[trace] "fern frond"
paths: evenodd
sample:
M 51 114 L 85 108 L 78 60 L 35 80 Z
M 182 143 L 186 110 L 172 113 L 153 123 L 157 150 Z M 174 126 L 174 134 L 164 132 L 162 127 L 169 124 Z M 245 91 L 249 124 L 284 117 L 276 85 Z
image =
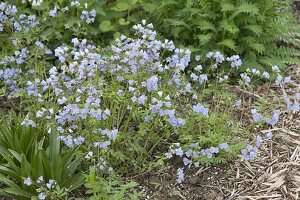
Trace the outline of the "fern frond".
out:
M 197 37 L 199 41 L 200 46 L 201 45 L 204 45 L 211 41 L 213 37 L 213 34 L 199 34 Z
M 255 4 L 247 2 L 242 2 L 238 7 L 238 11 L 236 12 L 241 13 L 248 13 L 248 14 L 253 16 L 254 15 L 259 15 L 259 9 Z
M 221 12 L 226 12 L 235 10 L 235 8 L 234 4 L 232 4 L 228 2 L 221 2 L 220 7 L 221 5 Z
M 199 25 L 197 26 L 200 30 L 204 31 L 205 30 L 209 30 L 216 31 L 215 26 L 214 28 L 214 24 L 209 21 L 205 20 L 201 20 L 199 23 Z
M 228 39 L 226 39 L 222 41 L 218 43 L 217 43 L 220 47 L 224 46 L 232 50 L 236 51 L 236 47 L 237 48 L 234 40 Z
M 241 28 L 243 28 L 249 30 L 258 36 L 260 36 L 263 32 L 263 28 L 259 25 L 247 25 Z
M 219 27 L 220 25 L 220 29 L 221 28 L 226 32 L 227 32 L 233 35 L 237 34 L 240 30 L 239 30 L 238 26 L 235 25 L 234 22 L 230 22 L 226 20 L 222 20 L 220 23 Z

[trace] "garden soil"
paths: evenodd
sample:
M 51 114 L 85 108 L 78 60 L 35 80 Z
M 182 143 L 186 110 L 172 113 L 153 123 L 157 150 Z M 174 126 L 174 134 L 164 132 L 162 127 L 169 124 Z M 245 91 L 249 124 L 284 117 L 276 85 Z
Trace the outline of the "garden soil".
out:
M 281 108 L 281 120 L 276 127 L 251 127 L 251 131 L 254 139 L 258 134 L 263 135 L 270 131 L 273 133 L 273 140 L 262 145 L 258 156 L 253 162 L 243 161 L 241 157 L 235 161 L 219 166 L 203 167 L 197 170 L 193 169 L 186 170 L 185 182 L 181 185 L 176 185 L 176 174 L 177 168 L 182 166 L 182 162 L 179 158 L 171 160 L 165 168 L 144 175 L 137 181 L 142 185 L 141 189 L 147 193 L 144 199 L 167 200 L 248 200 L 295 200 L 300 199 L 299 195 L 300 191 L 300 115 L 287 113 L 283 104 L 283 99 L 276 101 L 267 94 L 274 93 L 283 95 L 284 93 L 289 94 L 300 92 L 300 67 L 294 66 L 288 70 L 292 79 L 294 81 L 285 88 L 276 87 L 268 84 L 259 87 L 255 93 L 244 92 L 246 101 L 250 103 L 261 96 L 267 96 L 269 101 Z M 236 115 L 237 119 L 244 121 L 243 125 L 247 126 L 251 116 L 249 113 L 242 111 Z M 233 87 L 230 89 L 239 92 L 244 90 L 240 88 Z M 245 109 L 250 111 L 250 107 Z

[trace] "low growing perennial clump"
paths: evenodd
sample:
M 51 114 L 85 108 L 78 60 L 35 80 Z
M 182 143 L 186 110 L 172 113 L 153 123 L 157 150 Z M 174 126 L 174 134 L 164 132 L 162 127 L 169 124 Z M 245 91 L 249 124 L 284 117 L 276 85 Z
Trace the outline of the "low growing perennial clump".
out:
M 183 183 L 185 170 L 202 165 L 221 163 L 236 157 L 241 153 L 244 160 L 253 160 L 257 155 L 264 140 L 270 141 L 272 137 L 271 131 L 265 137 L 257 136 L 256 145 L 246 144 L 237 137 L 246 139 L 243 128 L 235 118 L 234 112 L 244 106 L 243 93 L 239 96 L 228 91 L 227 87 L 238 73 L 240 79 L 236 81 L 245 90 L 251 90 L 256 81 L 270 81 L 282 87 L 290 81 L 290 77 L 284 77 L 277 66 L 263 72 L 256 69 L 247 70 L 240 75 L 238 70 L 242 65 L 242 59 L 237 55 L 226 57 L 216 50 L 205 55 L 194 55 L 187 49 L 177 48 L 171 40 L 159 40 L 152 24 L 147 24 L 145 20 L 133 27 L 136 32 L 135 37 L 119 36 L 107 47 L 99 47 L 90 40 L 76 36 L 52 49 L 47 46 L 47 41 L 38 37 L 39 19 L 33 15 L 19 14 L 16 7 L 7 3 L 0 3 L 0 33 L 13 45 L 0 56 L 0 80 L 2 95 L 23 120 L 13 122 L 10 126 L 18 125 L 26 131 L 34 127 L 38 136 L 33 136 L 35 144 L 33 149 L 37 154 L 27 154 L 28 149 L 19 149 L 14 145 L 6 146 L 7 141 L 0 142 L 3 149 L 0 173 L 9 175 L 8 179 L 0 179 L 8 187 L 0 191 L 4 195 L 21 199 L 29 199 L 33 197 L 39 199 L 71 197 L 73 190 L 82 187 L 85 178 L 86 195 L 96 198 L 105 198 L 114 194 L 116 199 L 139 197 L 139 193 L 134 194 L 126 193 L 127 189 L 133 188 L 135 184 L 122 185 L 121 181 L 108 187 L 105 181 L 130 173 L 135 175 L 159 165 L 174 157 L 182 157 L 182 166 L 177 169 L 178 184 Z M 272 108 L 270 117 L 262 113 L 254 106 L 247 111 L 253 118 L 251 123 L 257 123 L 262 126 L 275 126 L 280 116 L 280 108 Z M 93 23 L 96 16 L 96 11 L 82 10 L 80 20 L 86 21 L 86 25 Z M 295 112 L 299 111 L 298 94 L 293 104 L 285 94 L 285 101 L 289 109 Z M 55 18 L 60 9 L 54 7 L 49 13 L 49 18 Z M 13 155 L 24 168 L 20 169 L 6 154 Z M 18 133 L 8 129 L 0 132 L 1 136 Z M 63 182 L 63 174 L 68 173 L 73 176 L 71 180 Z M 51 171 L 51 167 L 60 170 L 61 174 Z M 14 187 L 18 187 L 19 193 L 14 195 Z M 26 38 L 32 34 L 36 41 Z M 77 6 L 77 1 L 71 3 L 70 7 Z M 68 12 L 69 6 L 62 9 Z M 53 156 L 60 157 L 58 162 Z M 71 183 L 76 180 L 76 185 Z

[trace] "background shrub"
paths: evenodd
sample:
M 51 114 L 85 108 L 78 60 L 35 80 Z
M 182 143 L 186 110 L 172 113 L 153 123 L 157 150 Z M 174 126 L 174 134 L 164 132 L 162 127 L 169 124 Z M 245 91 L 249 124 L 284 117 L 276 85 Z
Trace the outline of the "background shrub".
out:
M 154 25 L 158 31 L 169 38 L 174 40 L 176 44 L 187 46 L 192 50 L 203 53 L 213 50 L 218 50 L 227 55 L 237 54 L 242 56 L 244 61 L 243 68 L 256 68 L 263 69 L 272 65 L 286 66 L 286 64 L 300 64 L 300 60 L 294 56 L 299 54 L 299 50 L 300 45 L 299 41 L 294 38 L 300 34 L 299 27 L 294 21 L 290 0 L 255 0 L 251 1 L 243 0 L 178 0 L 145 0 L 143 7 L 145 11 L 145 15 Z
M 70 1 L 45 1 L 39 6 L 32 6 L 30 3 L 22 4 L 26 12 L 45 18 L 41 23 L 39 27 L 42 34 L 38 35 L 41 41 L 46 41 L 48 46 L 52 49 L 59 45 L 60 41 L 68 41 L 75 35 L 79 38 L 85 38 L 90 40 L 97 44 L 107 45 L 114 38 L 121 34 L 128 34 L 131 30 L 132 25 L 138 23 L 143 19 L 153 23 L 155 28 L 165 38 L 171 39 L 180 47 L 187 47 L 194 52 L 204 54 L 213 50 L 217 50 L 226 55 L 230 55 L 237 54 L 243 57 L 244 64 L 242 69 L 255 68 L 262 70 L 269 66 L 278 65 L 281 67 L 291 64 L 300 64 L 298 57 L 300 45 L 299 39 L 300 29 L 294 22 L 291 5 L 292 0 L 255 0 L 251 1 L 243 0 L 187 0 L 124 0 L 86 1 L 82 0 L 78 6 L 70 6 Z M 86 23 L 85 20 L 80 20 L 82 11 L 91 11 L 93 8 L 97 14 L 93 23 Z M 49 11 L 55 7 L 57 8 L 57 17 L 49 17 Z M 2 41 L 3 45 L 8 42 Z

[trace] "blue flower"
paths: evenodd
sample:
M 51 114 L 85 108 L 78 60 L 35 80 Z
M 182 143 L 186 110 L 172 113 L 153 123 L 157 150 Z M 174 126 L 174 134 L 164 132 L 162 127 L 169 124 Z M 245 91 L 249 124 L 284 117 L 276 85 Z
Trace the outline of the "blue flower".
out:
M 183 162 L 185 166 L 191 163 L 191 160 L 187 159 L 189 158 L 184 157 L 183 160 Z
M 49 11 L 49 16 L 54 17 L 56 16 L 57 12 L 57 8 L 55 8 Z
M 199 77 L 199 83 L 201 84 L 207 81 L 208 79 L 206 74 L 201 74 Z
M 244 80 L 244 84 L 246 85 L 250 85 L 249 84 L 251 80 L 251 79 L 248 75 L 244 74 L 240 74 L 241 78 Z
M 86 10 L 83 10 L 80 17 L 81 20 L 85 20 L 87 24 L 89 24 L 95 21 L 96 13 L 96 11 L 94 10 L 90 11 L 90 12 Z
M 41 200 L 45 200 L 47 196 L 45 193 L 41 192 L 40 194 L 39 192 L 38 199 Z
M 226 60 L 231 62 L 231 67 L 240 67 L 242 65 L 242 61 L 238 55 L 234 55 L 230 57 L 225 58 L 227 59 Z
M 261 116 L 257 111 L 256 109 L 251 109 L 252 117 L 255 123 L 256 122 L 260 122 L 261 120 Z
M 219 148 L 225 151 L 228 151 L 229 149 L 229 145 L 227 143 L 223 143 L 219 145 Z
M 277 111 L 276 109 L 272 117 L 271 118 L 267 118 L 266 121 L 267 123 L 273 126 L 277 123 L 279 119 L 280 111 L 278 108 Z
M 275 83 L 276 85 L 280 85 L 282 82 L 283 77 L 279 74 L 276 78 Z
M 266 134 L 266 138 L 268 141 L 272 140 L 272 138 L 273 136 L 271 131 Z
M 280 72 L 280 70 L 277 65 L 273 66 L 272 67 L 272 71 L 279 72 Z
M 195 58 L 196 61 L 199 61 L 201 57 L 199 56 L 201 55 L 196 55 Z
M 192 73 L 190 74 L 192 75 L 190 75 L 193 81 L 194 79 L 194 81 L 198 80 L 198 76 L 196 74 Z
M 183 126 L 185 124 L 185 120 L 182 118 L 177 118 L 173 116 L 172 115 L 169 119 L 170 122 L 173 126 L 178 127 Z
M 154 76 L 150 77 L 147 81 L 147 88 L 148 92 L 152 91 L 157 89 L 158 85 L 158 80 L 157 76 Z
M 292 77 L 289 76 L 285 77 L 284 82 L 285 83 L 290 83 L 291 82 L 291 78 Z
M 28 186 L 32 185 L 33 182 L 32 181 L 30 177 L 28 177 L 24 180 L 24 184 Z
M 193 112 L 197 113 L 201 113 L 203 116 L 207 117 L 208 115 L 208 110 L 209 112 L 208 108 L 206 108 L 202 105 L 199 103 L 193 106 Z
M 179 184 L 183 182 L 184 180 L 184 172 L 182 168 L 179 168 L 177 171 L 177 183 Z
M 219 148 L 217 147 L 210 147 L 209 150 L 211 154 L 214 154 L 215 152 L 215 154 L 219 152 Z
M 262 137 L 258 135 L 257 137 L 256 146 L 258 149 L 260 147 L 263 142 L 263 141 Z
M 145 95 L 141 95 L 138 99 L 138 103 L 144 105 L 146 100 L 147 100 L 147 97 Z
M 173 154 L 169 152 L 167 154 L 166 152 L 166 156 L 169 160 L 170 159 L 173 157 Z
M 178 156 L 182 156 L 183 155 L 183 151 L 180 146 L 179 148 L 175 149 L 175 154 Z
M 265 71 L 266 72 L 262 72 L 264 73 L 262 74 L 264 78 L 269 79 L 270 77 L 269 73 Z
M 235 105 L 238 107 L 240 107 L 242 102 L 241 98 L 240 100 L 239 98 L 237 101 L 236 99 Z

